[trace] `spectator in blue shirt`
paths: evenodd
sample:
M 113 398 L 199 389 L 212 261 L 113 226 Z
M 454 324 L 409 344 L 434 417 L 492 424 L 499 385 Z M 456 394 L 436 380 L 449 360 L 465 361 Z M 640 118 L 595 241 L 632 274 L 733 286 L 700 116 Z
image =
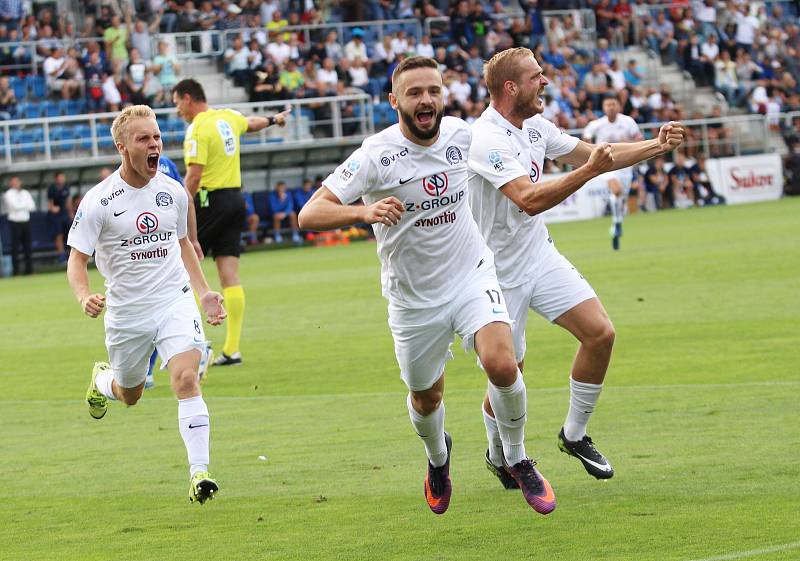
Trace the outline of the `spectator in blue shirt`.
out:
M 246 208 L 246 222 L 247 230 L 246 237 L 248 245 L 253 245 L 257 244 L 259 240 L 258 233 L 258 229 L 260 222 L 260 216 L 256 213 L 253 200 L 252 194 L 248 192 L 244 192 L 243 195 Z
M 312 181 L 309 177 L 303 181 L 302 187 L 298 188 L 293 191 L 293 196 L 295 209 L 299 212 L 311 198 L 316 190 Z
M 283 243 L 283 238 L 281 231 L 281 224 L 285 219 L 289 219 L 292 235 L 292 241 L 298 245 L 302 243 L 302 239 L 299 233 L 297 217 L 294 202 L 287 191 L 285 182 L 281 181 L 276 184 L 275 190 L 269 194 L 270 205 L 273 215 L 274 239 L 276 243 Z

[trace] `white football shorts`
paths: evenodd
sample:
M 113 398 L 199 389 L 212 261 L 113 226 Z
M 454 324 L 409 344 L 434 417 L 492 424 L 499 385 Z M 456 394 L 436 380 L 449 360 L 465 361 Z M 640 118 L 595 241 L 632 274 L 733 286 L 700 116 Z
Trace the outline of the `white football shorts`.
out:
M 189 290 L 167 308 L 163 310 L 157 310 L 153 316 L 135 319 L 125 318 L 116 318 L 109 314 L 105 316 L 106 345 L 111 366 L 114 374 L 114 378 L 121 387 L 132 388 L 142 384 L 145 380 L 152 351 L 156 348 L 162 360 L 162 370 L 173 356 L 192 349 L 205 350 L 205 338 L 202 321 L 192 291 Z
M 596 294 L 588 282 L 572 264 L 552 245 L 548 244 L 543 251 L 546 255 L 530 280 L 516 287 L 504 289 L 505 298 L 512 324 L 512 332 L 517 362 L 521 362 L 525 356 L 526 346 L 526 327 L 529 308 L 533 310 L 551 322 L 584 301 L 596 297 Z
M 405 308 L 390 303 L 388 323 L 393 336 L 401 377 L 411 391 L 421 391 L 429 389 L 442 375 L 446 361 L 453 358 L 450 349 L 456 333 L 461 337 L 463 348 L 467 351 L 474 349 L 474 335 L 479 329 L 492 322 L 511 323 L 503 294 L 500 290 L 491 253 L 486 256 L 464 284 L 454 299 L 443 305 L 430 308 Z

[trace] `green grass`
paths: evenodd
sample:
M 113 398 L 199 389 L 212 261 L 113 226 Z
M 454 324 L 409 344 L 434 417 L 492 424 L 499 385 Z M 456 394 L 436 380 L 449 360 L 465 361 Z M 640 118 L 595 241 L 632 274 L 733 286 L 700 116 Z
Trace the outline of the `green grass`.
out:
M 212 416 L 212 470 L 222 486 L 219 498 L 204 506 L 188 504 L 185 452 L 177 432 L 176 407 L 163 372 L 136 408 L 113 405 L 102 422 L 90 419 L 82 400 L 93 361 L 105 357 L 102 323 L 82 316 L 61 273 L 0 282 L 0 305 L 5 317 L 0 347 L 0 475 L 3 484 L 0 505 L 0 560 L 57 560 L 228 561 L 274 559 L 319 560 L 451 560 L 532 559 L 551 561 L 680 561 L 715 558 L 769 561 L 800 559 L 800 493 L 798 409 L 800 394 L 800 199 L 774 203 L 632 216 L 626 221 L 622 252 L 611 254 L 607 220 L 555 225 L 550 229 L 559 247 L 595 286 L 617 328 L 617 341 L 606 388 L 589 430 L 613 462 L 618 475 L 607 483 L 590 479 L 576 461 L 558 452 L 555 437 L 566 413 L 568 371 L 576 346 L 570 335 L 534 316 L 529 323 L 526 369 L 529 398 L 528 447 L 555 488 L 559 508 L 547 518 L 535 514 L 517 493 L 504 491 L 483 466 L 484 434 L 479 405 L 486 383 L 472 356 L 460 352 L 448 366 L 447 425 L 454 438 L 452 504 L 442 518 L 430 513 L 421 494 L 425 454 L 407 419 L 404 390 L 394 358 L 373 243 L 246 254 L 242 262 L 247 309 L 242 368 L 213 370 L 204 391 Z M 224 330 L 207 328 L 219 350 Z

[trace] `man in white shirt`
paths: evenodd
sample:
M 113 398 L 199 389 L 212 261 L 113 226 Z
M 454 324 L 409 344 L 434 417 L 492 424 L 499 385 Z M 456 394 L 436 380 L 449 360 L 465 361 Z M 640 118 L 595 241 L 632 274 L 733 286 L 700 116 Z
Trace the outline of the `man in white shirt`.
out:
M 352 39 L 345 45 L 344 52 L 345 57 L 352 63 L 354 60 L 359 59 L 363 61 L 368 66 L 370 61 L 369 61 L 366 44 L 363 40 L 364 31 L 360 28 L 355 28 L 352 32 Z
M 276 33 L 273 42 L 268 43 L 267 48 L 267 53 L 276 65 L 283 65 L 291 56 L 291 46 L 285 42 L 282 33 Z
M 181 185 L 158 171 L 162 141 L 155 115 L 149 107 L 140 105 L 127 107 L 113 120 L 111 132 L 122 160 L 121 167 L 85 195 L 77 211 L 68 240 L 71 250 L 67 271 L 68 281 L 85 314 L 95 319 L 107 307 L 104 323 L 109 362 L 96 362 L 86 396 L 90 415 L 97 420 L 106 415 L 109 400 L 118 400 L 132 407 L 142 395 L 151 352 L 156 348 L 170 374 L 172 386 L 178 399 L 179 430 L 186 446 L 190 468 L 190 500 L 202 503 L 214 497 L 219 488 L 208 472 L 209 454 L 209 414 L 200 392 L 198 368 L 205 341 L 201 319 L 191 291 L 193 287 L 210 324 L 219 325 L 226 315 L 220 294 L 210 291 L 192 245 L 187 236 L 188 195 Z M 106 295 L 90 291 L 87 264 L 93 253 L 98 271 L 105 278 Z
M 32 241 L 30 223 L 30 213 L 34 211 L 36 207 L 33 199 L 29 191 L 23 188 L 19 176 L 12 176 L 9 180 L 9 189 L 3 194 L 3 204 L 10 225 L 11 251 L 13 274 L 18 275 L 22 273 L 19 261 L 19 250 L 23 253 L 25 264 L 24 274 L 29 275 L 33 273 L 32 258 Z
M 420 42 L 416 44 L 415 48 L 416 54 L 427 57 L 432 58 L 434 57 L 434 50 L 433 46 L 430 41 L 430 36 L 426 34 L 423 34 Z
M 474 124 L 469 156 L 470 178 L 470 204 L 477 223 L 496 259 L 498 276 L 513 324 L 514 345 L 519 369 L 523 369 L 526 346 L 525 330 L 529 308 L 572 333 L 581 342 L 570 376 L 570 405 L 566 421 L 558 436 L 560 449 L 579 459 L 590 474 L 598 478 L 610 478 L 613 474 L 612 467 L 586 434 L 586 426 L 599 397 L 615 336 L 612 324 L 590 285 L 555 247 L 540 213 L 561 202 L 592 178 L 606 171 L 625 167 L 675 148 L 683 140 L 683 127 L 678 123 L 669 123 L 661 128 L 658 138 L 650 141 L 593 146 L 567 135 L 539 115 L 543 109 L 542 95 L 548 83 L 530 49 L 516 48 L 497 53 L 486 65 L 484 73 L 491 96 L 491 105 Z M 483 410 L 488 439 L 487 466 L 508 489 L 511 482 L 499 451 L 504 444 L 498 434 L 502 426 L 492 400 L 485 400 Z M 580 167 L 560 178 L 542 182 L 544 157 Z
M 632 142 L 643 140 L 643 136 L 636 122 L 630 117 L 620 113 L 620 102 L 615 96 L 610 96 L 603 100 L 602 108 L 604 113 L 603 117 L 590 122 L 584 129 L 582 138 L 589 143 L 609 143 Z M 633 178 L 633 167 L 626 167 L 603 175 L 609 189 L 609 204 L 611 209 L 612 221 L 611 233 L 613 250 L 619 250 L 626 204 Z
M 444 369 L 455 333 L 459 333 L 466 351 L 474 348 L 489 379 L 488 397 L 499 418 L 499 432 L 506 469 L 522 488 L 527 502 L 544 515 L 556 508 L 553 490 L 524 453 L 524 428 L 526 413 L 526 390 L 515 361 L 505 301 L 497 283 L 492 256 L 472 219 L 467 198 L 467 159 L 471 136 L 469 127 L 459 119 L 443 116 L 442 79 L 435 59 L 413 56 L 399 63 L 393 74 L 390 101 L 400 117 L 399 123 L 371 137 L 326 179 L 323 185 L 299 213 L 300 228 L 322 230 L 358 223 L 374 224 L 381 266 L 382 292 L 389 301 L 389 321 L 402 378 L 409 389 L 407 405 L 412 425 L 423 441 L 429 462 L 423 488 L 428 507 L 438 515 L 448 509 L 452 488 L 449 474 L 451 439 L 444 429 Z M 364 206 L 349 206 L 360 198 Z
M 450 93 L 455 101 L 456 101 L 462 106 L 464 106 L 470 98 L 472 94 L 472 87 L 468 81 L 468 76 L 466 72 L 462 72 L 460 75 L 459 80 L 451 83 L 449 89 Z

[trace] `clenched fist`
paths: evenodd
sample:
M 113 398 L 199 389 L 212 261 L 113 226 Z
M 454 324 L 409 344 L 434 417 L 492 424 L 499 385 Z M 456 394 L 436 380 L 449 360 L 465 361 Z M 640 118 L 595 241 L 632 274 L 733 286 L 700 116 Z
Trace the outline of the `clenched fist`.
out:
M 670 122 L 662 126 L 659 131 L 658 139 L 660 147 L 664 152 L 668 152 L 674 150 L 680 146 L 685 139 L 686 133 L 683 123 L 671 121 Z
M 406 210 L 403 203 L 395 197 L 388 197 L 364 208 L 364 222 L 371 224 L 379 223 L 389 227 L 395 225 L 400 221 L 402 213 Z
M 597 175 L 613 170 L 614 163 L 615 163 L 611 147 L 609 143 L 602 143 L 594 147 L 586 164 L 591 171 Z

